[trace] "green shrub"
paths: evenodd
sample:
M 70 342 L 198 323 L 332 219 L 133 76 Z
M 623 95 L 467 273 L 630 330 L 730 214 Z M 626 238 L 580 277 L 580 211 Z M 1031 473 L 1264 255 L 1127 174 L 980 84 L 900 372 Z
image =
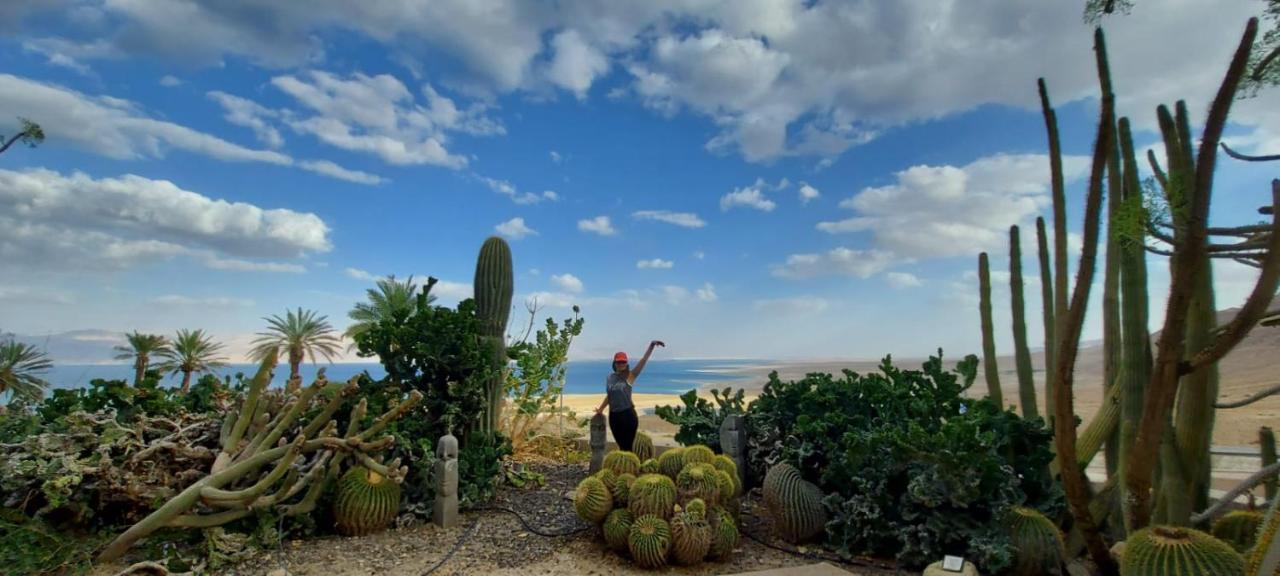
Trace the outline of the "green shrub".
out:
M 658 406 L 654 412 L 663 420 L 679 427 L 675 440 L 683 446 L 698 445 L 706 445 L 717 453 L 721 452 L 720 443 L 720 426 L 726 416 L 733 414 L 741 415 L 746 412 L 744 404 L 744 391 L 740 389 L 735 394 L 730 386 L 720 390 L 711 390 L 716 405 L 698 397 L 696 389 L 679 396 L 685 406 Z
M 749 466 L 761 478 L 770 464 L 789 463 L 825 494 L 827 545 L 843 556 L 869 555 L 895 557 L 907 567 L 923 566 L 945 554 L 968 556 L 987 572 L 1001 572 L 1011 560 L 1010 541 L 1000 522 L 1011 506 L 1024 505 L 1054 516 L 1064 507 L 1061 491 L 1048 475 L 1051 435 L 1040 420 L 1029 421 L 984 401 L 961 396 L 976 378 L 977 357 L 967 356 L 952 373 L 943 369 L 941 351 L 918 371 L 897 369 L 887 357 L 880 366 L 881 372 L 864 375 L 845 370 L 842 378 L 816 373 L 794 382 L 781 382 L 775 372 L 748 412 Z

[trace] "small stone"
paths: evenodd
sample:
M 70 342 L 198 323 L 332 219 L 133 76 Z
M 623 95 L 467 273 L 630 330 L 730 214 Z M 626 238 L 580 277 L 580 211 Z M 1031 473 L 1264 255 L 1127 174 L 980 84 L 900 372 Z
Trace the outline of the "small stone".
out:
M 267 572 L 266 576 L 288 576 L 288 572 L 282 568 L 278 568 Z
M 1066 565 L 1068 576 L 1092 576 L 1093 572 L 1089 567 L 1079 560 L 1074 560 Z
M 943 569 L 943 563 L 939 561 L 928 566 L 921 576 L 981 576 L 975 565 L 970 562 L 965 561 L 961 572 L 948 571 Z

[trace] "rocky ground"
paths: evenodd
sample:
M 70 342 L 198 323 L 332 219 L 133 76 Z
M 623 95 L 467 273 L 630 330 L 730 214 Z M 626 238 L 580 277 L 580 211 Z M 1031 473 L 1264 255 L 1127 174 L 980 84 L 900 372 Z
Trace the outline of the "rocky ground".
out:
M 586 473 L 586 464 L 532 466 L 548 478 L 544 487 L 525 490 L 504 486 L 487 509 L 464 512 L 459 527 L 444 530 L 429 524 L 409 525 L 364 538 L 324 537 L 286 543 L 281 550 L 265 552 L 221 574 L 283 576 L 427 575 L 482 574 L 486 576 L 537 574 L 591 575 L 618 574 L 653 574 L 634 567 L 628 559 L 606 551 L 595 528 L 582 523 L 574 514 L 571 501 L 566 497 Z M 774 549 L 745 535 L 731 560 L 692 567 L 670 568 L 663 572 L 674 574 L 728 574 L 809 564 L 823 560 L 839 565 L 833 558 L 814 550 L 797 551 L 772 537 L 762 517 L 758 495 L 749 495 L 743 506 L 743 532 L 790 552 Z M 843 565 L 850 572 L 872 576 L 895 573 L 877 568 Z M 525 527 L 517 516 L 501 507 L 516 512 L 530 524 Z

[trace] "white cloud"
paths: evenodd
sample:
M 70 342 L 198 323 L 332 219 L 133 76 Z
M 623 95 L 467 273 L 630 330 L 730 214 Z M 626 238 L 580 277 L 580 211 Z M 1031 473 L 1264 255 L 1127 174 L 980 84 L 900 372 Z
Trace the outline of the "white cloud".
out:
M 816 229 L 833 234 L 867 231 L 873 232 L 877 248 L 907 258 L 970 256 L 979 252 L 999 249 L 1007 243 L 1008 227 L 1013 224 L 1026 224 L 1051 203 L 1048 196 L 1049 172 L 1047 155 L 1002 155 L 983 157 L 963 167 L 920 165 L 898 172 L 895 184 L 867 188 L 840 203 L 840 207 L 854 210 L 860 215 L 842 220 L 819 223 Z M 1064 172 L 1069 182 L 1085 175 L 1089 160 L 1083 157 L 1069 156 L 1064 159 Z
M 378 277 L 364 270 L 355 268 L 348 267 L 343 271 L 347 276 L 354 279 L 366 281 L 374 281 L 378 279 Z
M 572 274 L 567 273 L 563 274 L 550 276 L 550 281 L 562 290 L 570 293 L 577 294 L 581 293 L 584 288 L 582 281 Z
M 337 179 L 360 184 L 375 185 L 383 183 L 385 179 L 377 175 L 355 170 L 347 169 L 327 160 L 306 160 L 298 162 L 298 166 L 305 170 Z
M 823 298 L 811 296 L 798 296 L 798 297 L 767 299 L 761 299 L 753 301 L 753 309 L 757 311 L 775 312 L 789 314 L 802 314 L 809 315 L 821 313 L 829 308 L 830 303 Z
M 449 152 L 445 147 L 449 132 L 486 135 L 506 133 L 501 125 L 485 115 L 486 107 L 482 104 L 475 104 L 465 109 L 458 108 L 454 101 L 440 94 L 431 85 L 423 85 L 421 101 L 398 79 L 388 74 L 369 76 L 356 72 L 345 78 L 323 71 L 313 71 L 301 76 L 284 75 L 272 78 L 273 85 L 316 115 L 302 117 L 302 112 L 291 112 L 285 121 L 295 131 L 311 135 L 329 145 L 346 150 L 370 153 L 393 165 L 434 165 L 457 169 L 467 165 L 467 158 Z
M 595 233 L 604 236 L 611 236 L 616 234 L 616 230 L 612 226 L 610 217 L 601 215 L 593 218 L 579 220 L 577 226 L 580 231 Z
M 0 285 L 0 303 L 21 304 L 52 304 L 59 305 L 72 304 L 75 300 L 71 295 L 58 291 L 53 291 L 43 288 L 35 288 L 26 286 Z
M 493 191 L 508 197 L 517 205 L 524 205 L 535 204 L 545 201 L 555 201 L 559 200 L 559 195 L 552 191 L 545 191 L 541 194 L 529 193 L 520 193 L 516 186 L 507 181 L 495 179 L 478 175 L 474 175 L 478 179 Z
M 637 262 L 636 267 L 639 269 L 669 269 L 673 268 L 674 264 L 672 261 L 666 260 L 659 258 L 654 258 L 647 260 L 641 260 Z
M 275 262 L 253 261 L 235 258 L 225 258 L 213 256 L 205 259 L 205 265 L 211 269 L 237 271 L 261 272 L 306 273 L 306 268 L 298 264 Z
M 700 218 L 697 214 L 685 212 L 674 212 L 666 210 L 644 210 L 633 212 L 632 217 L 638 220 L 650 220 L 662 222 L 686 228 L 700 228 L 706 226 L 706 222 Z
M 898 289 L 918 287 L 922 286 L 922 281 L 916 276 L 910 273 L 898 272 L 888 272 L 885 276 L 887 283 L 892 287 Z
M 704 252 L 700 250 L 699 251 L 695 251 L 693 254 L 694 258 L 698 259 L 699 260 L 704 260 L 706 256 L 705 252 Z
M 893 255 L 879 250 L 859 250 L 842 247 L 837 247 L 825 253 L 807 253 L 790 255 L 784 264 L 772 266 L 772 274 L 778 277 L 798 279 L 830 275 L 851 276 L 865 279 L 875 275 L 885 269 L 893 263 Z
M 267 119 L 276 118 L 280 116 L 279 112 L 268 109 L 252 101 L 219 91 L 209 91 L 207 96 L 219 104 L 225 110 L 224 119 L 233 124 L 250 128 L 261 143 L 272 148 L 280 148 L 284 143 L 284 139 L 276 128 L 268 123 Z
M 436 296 L 443 301 L 459 301 L 473 297 L 474 293 L 472 284 L 468 283 L 440 280 L 432 289 L 432 294 Z M 418 285 L 425 286 L 427 276 L 420 276 L 421 280 Z
M 718 296 L 713 285 L 709 281 L 696 291 L 697 298 L 701 301 L 706 302 L 714 302 L 718 300 Z
M 180 306 L 206 308 L 217 308 L 250 307 L 254 305 L 254 301 L 249 299 L 226 297 L 193 297 L 171 294 L 156 297 L 151 300 L 152 303 L 167 306 Z
M 168 87 L 174 87 L 179 86 L 183 84 L 182 80 L 172 75 L 166 75 L 162 77 L 158 82 L 161 86 Z
M 815 188 L 807 183 L 802 182 L 798 192 L 801 203 L 806 205 L 811 201 L 820 197 L 820 192 Z
M 551 157 L 552 162 L 558 164 L 562 162 L 563 158 L 561 154 L 555 150 L 551 150 L 549 153 L 550 159 Z
M 526 225 L 522 217 L 515 217 L 508 221 L 499 224 L 494 227 L 496 232 L 511 239 L 516 240 L 532 235 L 537 235 L 536 231 Z
M 776 207 L 776 203 L 766 198 L 763 191 L 766 186 L 762 180 L 758 180 L 755 184 L 741 188 L 737 188 L 733 191 L 722 196 L 720 200 L 721 211 L 726 211 L 736 206 L 750 207 L 763 212 L 770 212 Z
M 679 305 L 685 302 L 689 297 L 689 290 L 681 286 L 667 285 L 662 287 L 661 292 L 665 301 L 671 305 Z
M 588 90 L 597 78 L 605 74 L 609 68 L 609 60 L 600 50 L 586 42 L 578 31 L 570 29 L 559 33 L 550 41 L 554 55 L 546 72 L 547 79 L 555 85 L 574 93 L 579 100 L 585 99 Z

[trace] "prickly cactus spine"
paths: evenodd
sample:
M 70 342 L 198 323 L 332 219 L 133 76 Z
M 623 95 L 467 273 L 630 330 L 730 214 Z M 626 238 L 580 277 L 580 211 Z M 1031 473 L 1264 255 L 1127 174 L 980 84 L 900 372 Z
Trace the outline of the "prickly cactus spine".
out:
M 640 467 L 640 474 L 655 474 L 659 473 L 659 467 L 657 461 L 651 458 L 643 461 Z
M 994 337 L 994 327 L 992 317 L 990 273 L 987 253 L 981 252 L 979 258 L 980 310 L 983 353 L 982 363 L 988 388 L 988 396 L 991 401 L 1003 408 L 1002 391 L 999 380 L 999 372 L 996 359 L 996 351 Z
M 629 501 L 630 489 L 636 478 L 630 474 L 622 474 L 617 477 L 611 491 L 614 501 L 615 508 L 627 508 Z
M 630 452 L 615 450 L 605 455 L 603 462 L 603 467 L 612 470 L 616 475 L 627 474 L 638 475 L 640 471 L 641 461 L 634 453 Z
M 696 498 L 687 502 L 684 508 L 685 512 L 692 515 L 697 518 L 706 519 L 708 511 L 705 501 Z
M 672 542 L 672 559 L 674 563 L 684 565 L 693 565 L 702 561 L 710 549 L 712 541 L 712 533 L 710 525 L 701 514 L 686 510 L 675 514 L 671 522 Z
M 712 543 L 708 553 L 708 558 L 723 560 L 727 558 L 738 545 L 740 536 L 737 526 L 731 515 L 723 508 L 716 506 L 709 511 L 709 522 L 712 532 Z
M 490 430 L 497 430 L 503 399 L 502 395 L 505 385 L 505 376 L 502 372 L 506 362 L 505 338 L 514 290 L 512 255 L 509 247 L 503 239 L 491 236 L 483 244 L 478 257 L 473 287 L 477 318 L 481 319 L 483 334 L 491 341 L 494 367 L 497 371 L 488 383 L 487 394 L 489 404 L 488 425 Z
M 657 459 L 660 473 L 669 477 L 674 481 L 685 464 L 683 456 L 684 448 L 675 448 L 666 451 L 659 455 Z
M 822 505 L 822 495 L 817 487 L 803 479 L 798 470 L 786 463 L 780 463 L 770 468 L 763 483 L 764 501 L 782 538 L 792 543 L 801 543 L 822 534 L 826 523 L 825 510 Z
M 655 448 L 652 438 L 647 434 L 643 432 L 637 432 L 633 444 L 633 451 L 642 461 L 646 461 L 655 457 Z
M 1256 542 L 1248 557 L 1246 576 L 1275 576 L 1280 574 L 1280 540 L 1276 536 L 1280 529 L 1280 499 L 1275 499 L 1267 512 L 1257 533 Z
M 628 509 L 615 509 L 609 513 L 604 522 L 602 530 L 607 546 L 617 552 L 624 552 L 628 550 L 628 541 L 631 528 L 635 519 Z
M 1020 242 L 1019 227 L 1015 225 L 1010 227 L 1010 272 L 1011 306 L 1015 352 L 1015 362 L 1019 387 L 1019 396 L 1024 418 L 1033 419 L 1038 417 L 1038 409 L 1031 354 L 1028 346 L 1025 316 L 1024 284 L 1022 273 L 1022 260 Z
M 401 491 L 400 485 L 390 479 L 361 466 L 356 466 L 349 470 L 341 479 L 339 483 L 334 508 L 334 512 L 337 528 L 340 533 L 351 536 L 361 536 L 377 532 L 387 527 L 395 518 L 399 510 Z
M 1037 576 L 1057 571 L 1065 558 L 1065 549 L 1062 534 L 1056 525 L 1037 510 L 1023 507 L 1015 507 L 1010 511 L 1009 530 L 1014 556 L 1013 565 L 1010 569 L 1011 576 Z
M 1263 518 L 1261 513 L 1250 511 L 1239 510 L 1226 513 L 1213 523 L 1211 531 L 1213 536 L 1229 544 L 1237 551 L 1243 554 L 1247 552 L 1253 545 Z
M 1244 568 L 1244 560 L 1229 545 L 1207 534 L 1188 528 L 1165 526 L 1154 526 L 1132 533 L 1127 540 L 1122 558 L 1121 573 L 1125 576 L 1165 576 L 1173 574 L 1180 576 L 1217 576 L 1229 574 L 1241 574 Z
M 710 448 L 704 445 L 693 445 L 685 448 L 683 454 L 683 462 L 684 466 L 695 463 L 713 464 L 715 455 Z
M 736 490 L 737 486 L 733 476 L 723 470 L 714 471 L 718 481 L 718 502 L 723 505 L 727 506 L 732 501 L 736 500 Z
M 676 501 L 677 493 L 675 484 L 668 477 L 658 474 L 646 474 L 638 477 L 632 485 L 629 496 L 629 508 L 636 517 L 647 515 L 653 515 L 663 519 L 670 518 Z
M 736 462 L 727 455 L 721 454 L 716 456 L 713 463 L 716 468 L 729 474 L 733 481 L 734 487 L 733 495 L 736 496 L 740 495 L 742 491 L 741 479 L 738 473 Z
M 607 487 L 600 479 L 593 477 L 588 477 L 579 484 L 575 493 L 574 502 L 575 511 L 581 519 L 592 524 L 598 524 L 602 522 L 613 508 L 613 498 Z
M 708 502 L 717 502 L 720 491 L 720 483 L 717 470 L 711 464 L 688 464 L 680 473 L 677 478 L 676 484 L 679 499 L 686 502 L 694 498 L 698 498 Z
M 635 562 L 643 568 L 658 568 L 665 565 L 671 544 L 671 532 L 668 523 L 660 517 L 653 515 L 642 515 L 637 518 L 632 525 L 629 535 L 628 547 Z

